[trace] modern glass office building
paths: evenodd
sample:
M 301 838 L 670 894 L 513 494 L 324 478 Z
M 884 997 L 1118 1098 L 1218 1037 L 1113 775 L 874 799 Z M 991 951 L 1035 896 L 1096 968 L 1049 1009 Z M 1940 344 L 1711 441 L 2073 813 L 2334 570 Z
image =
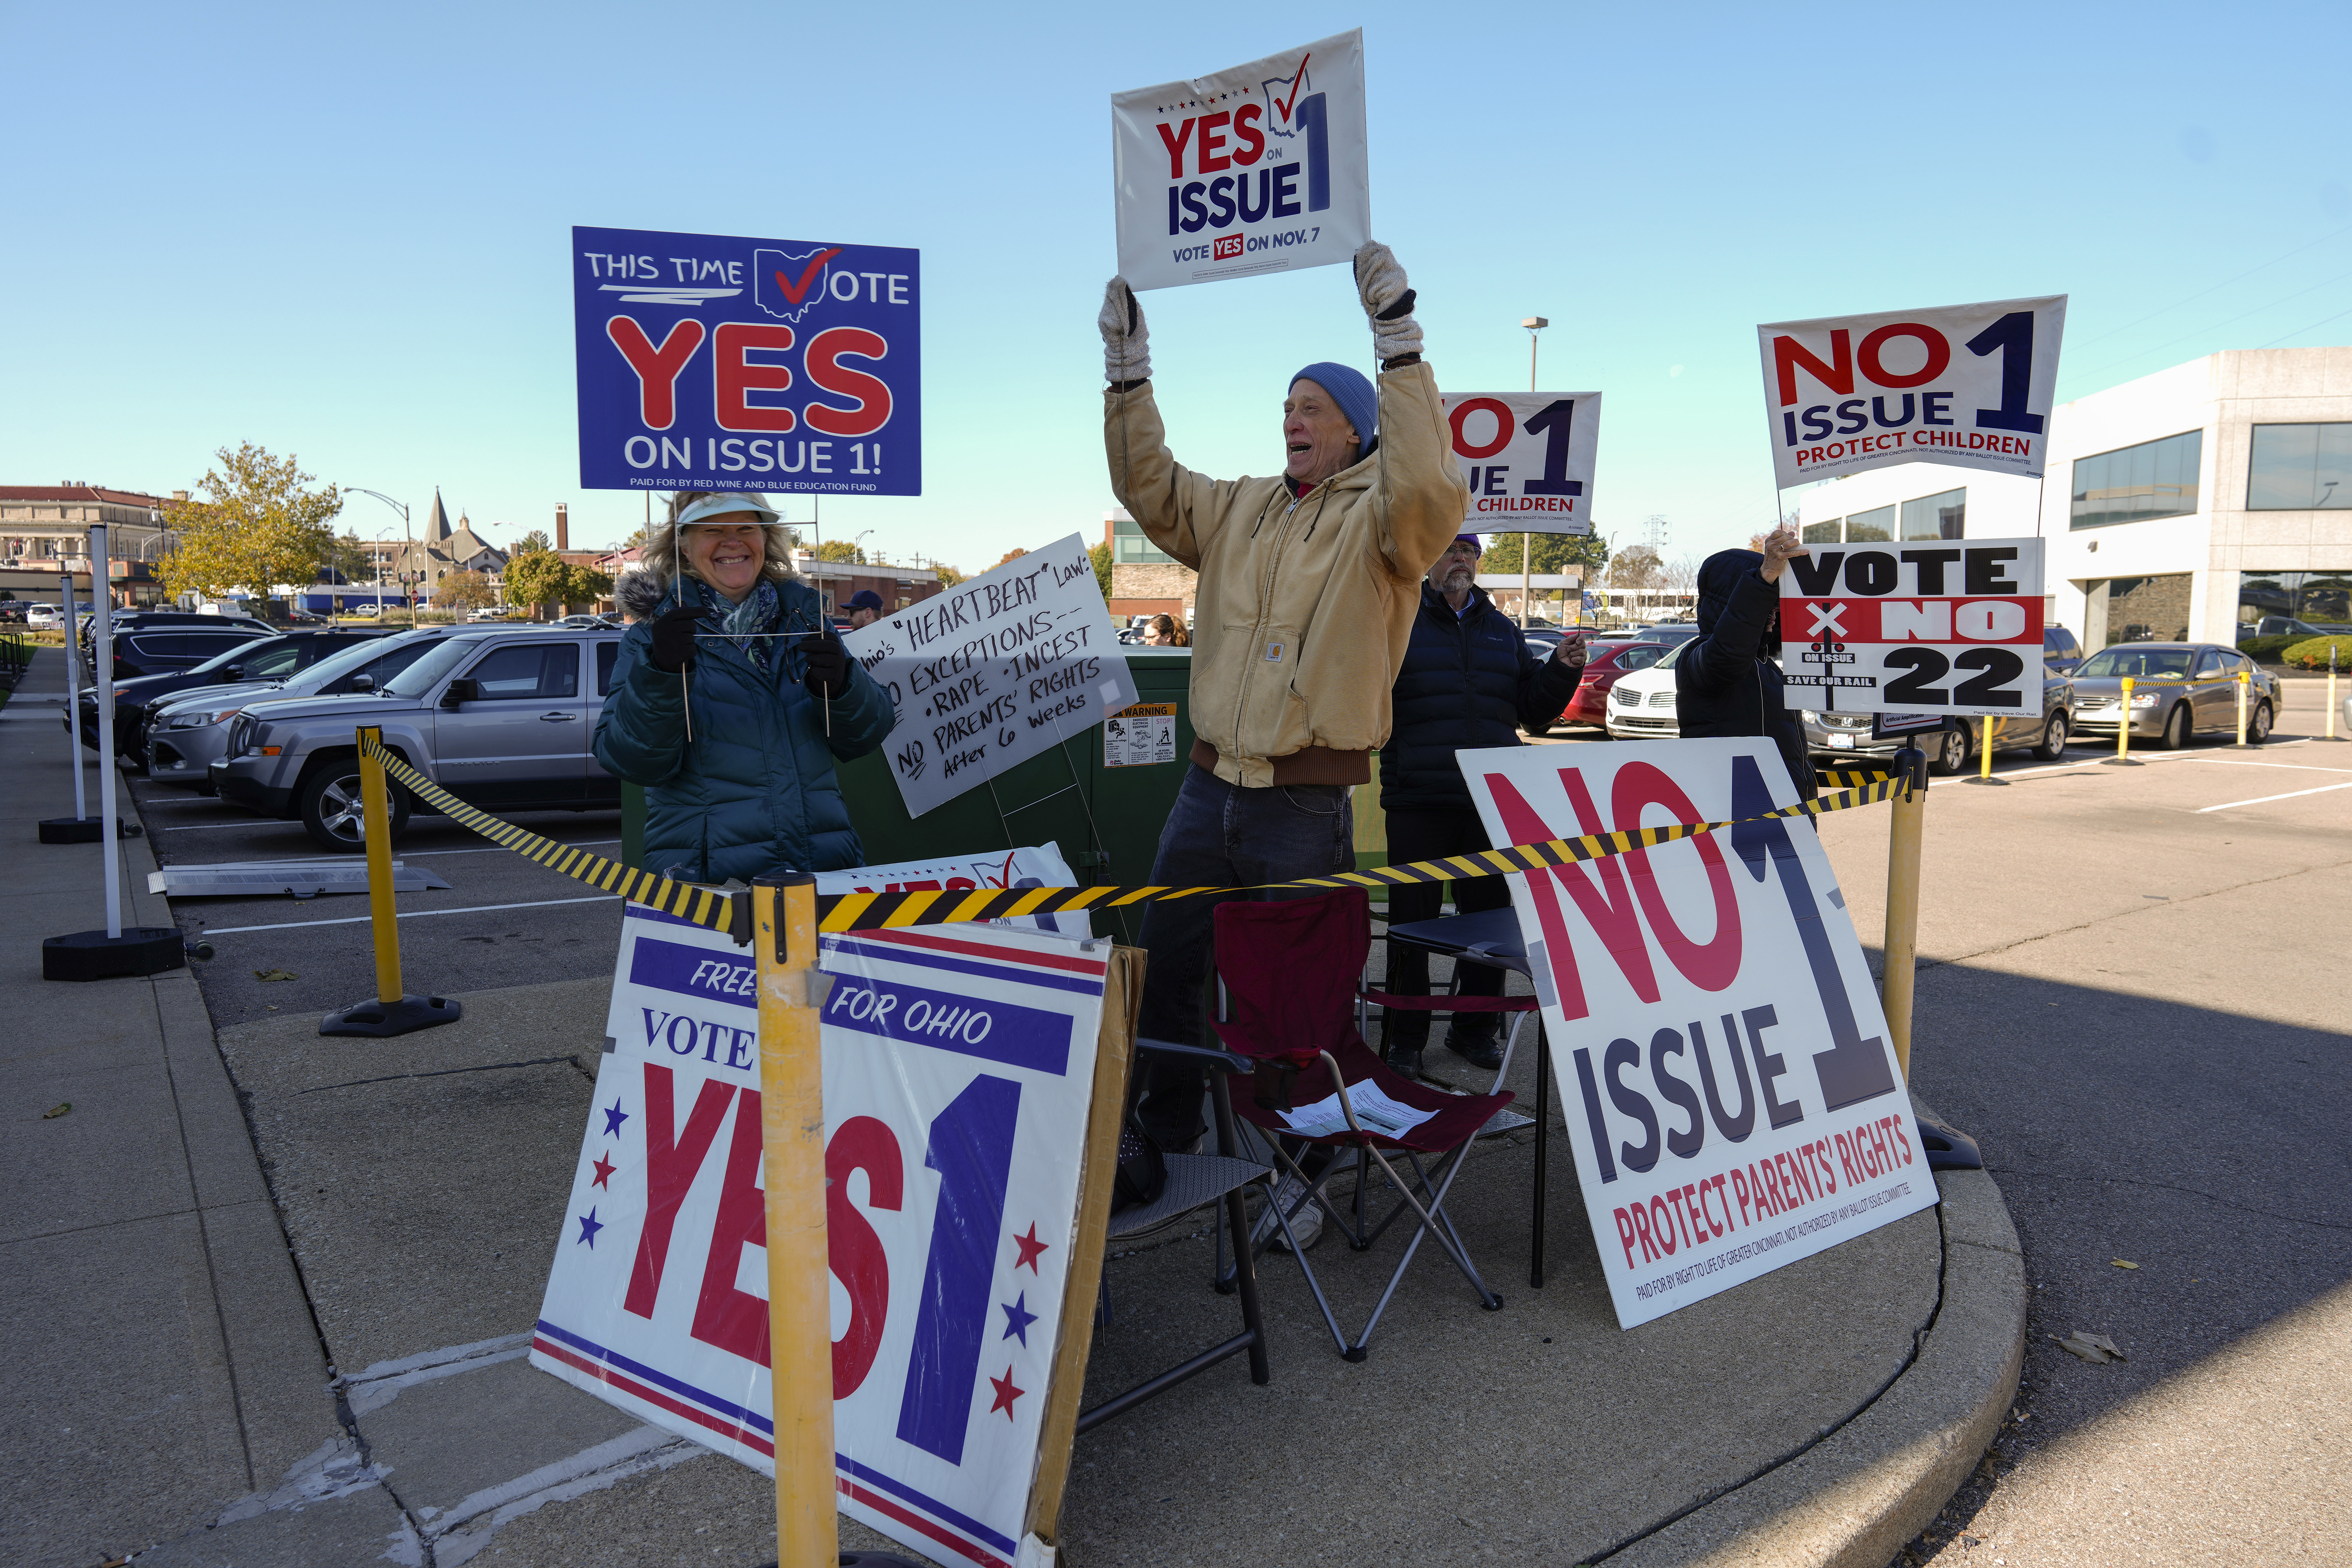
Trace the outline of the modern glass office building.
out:
M 2352 631 L 2352 347 L 2220 352 L 2060 405 L 2054 412 L 2044 481 L 1922 464 L 1895 466 L 1805 490 L 1799 512 L 1804 539 L 1814 543 L 2038 534 L 2047 542 L 2046 583 L 2053 616 L 2094 648 L 2120 641 L 2186 638 L 2228 642 L 2265 630 Z

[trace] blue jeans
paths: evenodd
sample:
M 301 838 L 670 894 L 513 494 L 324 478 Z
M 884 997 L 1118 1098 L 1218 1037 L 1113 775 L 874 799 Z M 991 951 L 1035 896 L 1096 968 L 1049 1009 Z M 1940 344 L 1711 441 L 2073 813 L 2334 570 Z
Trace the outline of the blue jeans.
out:
M 1160 839 L 1150 879 L 1154 885 L 1245 887 L 1353 869 L 1352 810 L 1345 785 L 1295 785 L 1242 789 L 1195 765 L 1189 767 Z M 1232 896 L 1280 897 L 1273 894 L 1195 897 L 1148 906 L 1140 938 L 1150 955 L 1139 1028 L 1142 1037 L 1193 1044 L 1202 1041 L 1202 991 L 1212 950 L 1213 908 Z M 1204 1079 L 1197 1065 L 1155 1056 L 1150 1061 L 1139 1120 L 1163 1149 L 1183 1149 L 1203 1131 L 1201 1110 Z

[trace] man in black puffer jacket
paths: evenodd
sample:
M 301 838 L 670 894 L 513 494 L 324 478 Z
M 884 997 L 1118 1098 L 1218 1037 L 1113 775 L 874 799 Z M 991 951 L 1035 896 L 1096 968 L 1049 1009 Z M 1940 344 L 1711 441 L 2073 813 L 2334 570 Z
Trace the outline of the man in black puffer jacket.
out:
M 1392 691 L 1393 730 L 1381 755 L 1381 800 L 1387 820 L 1389 862 L 1396 865 L 1492 848 L 1454 757 L 1457 751 L 1521 744 L 1518 725 L 1549 725 L 1573 695 L 1588 656 L 1581 635 L 1563 639 L 1550 658 L 1536 658 L 1520 631 L 1474 583 L 1482 546 L 1475 535 L 1457 536 L 1427 575 L 1403 664 Z M 1496 1013 L 1455 1015 L 1444 1044 L 1473 1065 L 1492 1068 L 1501 1062 Z M 1390 1066 L 1408 1075 L 1420 1070 L 1432 1014 L 1397 1009 L 1388 1013 L 1384 1045 Z M 1388 943 L 1386 990 L 1400 995 L 1426 995 L 1430 988 L 1426 950 Z M 1399 886 L 1389 892 L 1391 924 L 1436 918 L 1442 904 L 1443 884 Z M 1507 880 L 1496 875 L 1454 883 L 1456 911 L 1468 914 L 1508 906 Z M 1504 971 L 1483 965 L 1465 965 L 1460 991 L 1468 995 L 1500 994 Z
M 1779 579 L 1789 559 L 1806 551 L 1793 530 L 1783 528 L 1768 537 L 1765 553 L 1736 549 L 1716 552 L 1702 563 L 1696 581 L 1696 622 L 1702 635 L 1683 648 L 1675 662 L 1678 731 L 1682 738 L 1759 736 L 1774 741 L 1801 801 L 1812 799 L 1818 786 L 1800 719 L 1785 706 L 1783 674 L 1774 657 L 1780 650 Z

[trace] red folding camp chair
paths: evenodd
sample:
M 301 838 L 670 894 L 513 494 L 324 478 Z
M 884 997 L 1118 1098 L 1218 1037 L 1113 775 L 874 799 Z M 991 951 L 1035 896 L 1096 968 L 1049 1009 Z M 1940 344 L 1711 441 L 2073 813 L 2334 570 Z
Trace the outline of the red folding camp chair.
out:
M 1275 1220 L 1251 1248 L 1261 1252 L 1277 1231 L 1290 1243 L 1341 1354 L 1351 1363 L 1364 1361 L 1370 1338 L 1424 1237 L 1433 1237 L 1492 1311 L 1503 1300 L 1484 1282 L 1444 1209 L 1444 1200 L 1474 1139 L 1513 1094 L 1453 1095 L 1393 1073 L 1362 1041 L 1354 1013 L 1370 944 L 1368 900 L 1361 889 L 1272 902 L 1235 901 L 1219 905 L 1214 919 L 1218 1003 L 1212 1025 L 1226 1047 L 1255 1063 L 1253 1083 L 1234 1098 L 1234 1113 L 1252 1125 L 1292 1179 L 1276 1192 L 1297 1194 L 1268 1205 Z M 1408 1208 L 1417 1219 L 1417 1230 L 1360 1336 L 1350 1345 L 1292 1230 L 1292 1222 L 1312 1201 L 1356 1250 L 1365 1250 Z M 1399 1200 L 1376 1224 L 1365 1220 L 1365 1194 L 1376 1163 Z M 1324 1190 L 1336 1172 L 1352 1163 L 1358 1175 L 1352 1218 Z M 1330 1164 L 1310 1178 L 1285 1142 L 1334 1151 Z M 1302 1131 L 1295 1113 L 1336 1095 L 1326 1131 Z M 1395 1123 L 1380 1122 L 1374 1094 L 1407 1110 Z M 1402 1180 L 1390 1155 L 1400 1155 L 1414 1181 Z

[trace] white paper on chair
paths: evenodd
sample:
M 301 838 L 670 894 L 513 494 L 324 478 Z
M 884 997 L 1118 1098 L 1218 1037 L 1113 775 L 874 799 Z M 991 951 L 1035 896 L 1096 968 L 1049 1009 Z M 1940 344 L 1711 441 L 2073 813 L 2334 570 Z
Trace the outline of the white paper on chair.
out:
M 1369 1079 L 1348 1088 L 1348 1106 L 1353 1110 L 1357 1123 L 1369 1131 L 1394 1139 L 1437 1114 L 1433 1111 L 1421 1110 L 1395 1100 Z M 1282 1113 L 1292 1132 L 1309 1137 L 1329 1136 L 1350 1130 L 1338 1094 Z

